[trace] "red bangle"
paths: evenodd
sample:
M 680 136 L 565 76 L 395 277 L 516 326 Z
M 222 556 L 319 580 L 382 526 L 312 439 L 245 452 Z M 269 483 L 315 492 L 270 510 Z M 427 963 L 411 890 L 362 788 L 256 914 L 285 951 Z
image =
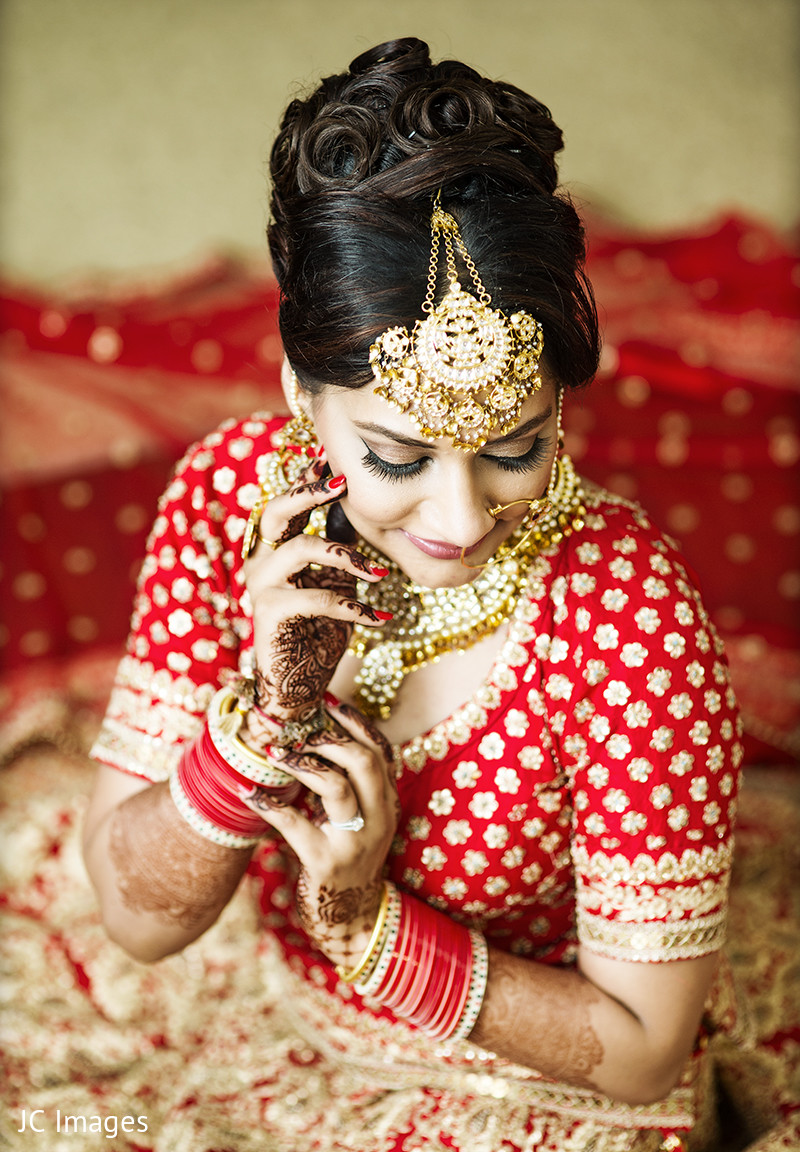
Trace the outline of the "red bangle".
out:
M 211 740 L 205 725 L 194 742 L 186 747 L 170 784 L 170 789 L 180 813 L 196 831 L 215 842 L 232 847 L 243 847 L 256 842 L 266 832 L 264 821 L 245 804 L 238 792 L 241 787 L 252 791 L 253 784 L 233 769 L 221 756 Z

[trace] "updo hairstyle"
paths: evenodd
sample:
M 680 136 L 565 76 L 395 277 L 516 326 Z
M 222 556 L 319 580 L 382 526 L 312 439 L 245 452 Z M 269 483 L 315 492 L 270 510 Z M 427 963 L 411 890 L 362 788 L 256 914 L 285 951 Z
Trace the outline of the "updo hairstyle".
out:
M 290 103 L 271 153 L 272 198 L 268 235 L 273 264 L 280 288 L 280 328 L 285 351 L 306 390 L 315 393 L 329 385 L 358 388 L 373 380 L 367 357 L 371 343 L 387 327 L 400 324 L 413 328 L 426 293 L 431 244 L 430 221 L 433 199 L 440 189 L 442 207 L 453 215 L 494 306 L 509 314 L 522 307 L 542 322 L 545 335 L 544 365 L 564 387 L 577 387 L 593 378 L 599 357 L 598 325 L 591 288 L 583 273 L 585 246 L 582 223 L 567 193 L 559 190 L 555 155 L 563 147 L 562 134 L 545 106 L 512 85 L 491 81 L 456 60 L 432 64 L 427 44 L 413 37 L 383 43 L 355 58 L 348 72 L 326 78 L 308 98 Z M 440 252 L 437 302 L 447 289 L 443 256 Z

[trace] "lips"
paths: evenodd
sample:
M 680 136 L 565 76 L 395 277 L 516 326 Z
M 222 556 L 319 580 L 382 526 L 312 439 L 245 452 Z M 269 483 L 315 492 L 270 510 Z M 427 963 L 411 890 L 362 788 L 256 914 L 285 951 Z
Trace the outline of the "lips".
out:
M 406 531 L 401 529 L 403 535 L 421 551 L 427 555 L 438 559 L 449 560 L 461 559 L 462 548 L 449 543 L 438 541 L 433 541 L 417 537 Z M 469 555 L 478 549 L 486 538 L 486 535 L 477 542 L 463 550 L 464 555 Z

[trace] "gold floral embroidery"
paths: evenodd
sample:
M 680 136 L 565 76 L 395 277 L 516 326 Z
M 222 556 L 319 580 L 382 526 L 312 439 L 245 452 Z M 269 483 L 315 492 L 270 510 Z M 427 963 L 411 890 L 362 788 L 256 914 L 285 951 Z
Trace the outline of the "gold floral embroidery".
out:
M 724 912 L 688 920 L 660 921 L 640 924 L 621 921 L 612 921 L 580 911 L 577 920 L 579 942 L 590 950 L 614 959 L 628 961 L 651 962 L 697 958 L 719 950 L 725 942 L 726 930 L 726 917 Z
M 174 676 L 164 670 L 156 671 L 151 663 L 140 661 L 131 655 L 121 660 L 104 724 L 90 753 L 93 758 L 156 782 L 167 779 L 179 759 L 183 744 L 194 737 L 199 730 L 215 689 L 213 684 L 197 685 L 185 675 Z

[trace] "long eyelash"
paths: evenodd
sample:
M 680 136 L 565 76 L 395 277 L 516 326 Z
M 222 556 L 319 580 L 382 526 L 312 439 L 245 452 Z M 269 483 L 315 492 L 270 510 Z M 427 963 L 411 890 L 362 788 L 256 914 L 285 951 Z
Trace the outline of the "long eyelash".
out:
M 487 458 L 492 460 L 497 466 L 506 471 L 513 472 L 523 472 L 533 470 L 541 464 L 549 452 L 552 442 L 552 437 L 543 436 L 539 435 L 529 450 L 519 457 L 493 456 L 487 454 Z
M 401 464 L 390 463 L 382 459 L 367 446 L 367 451 L 361 462 L 365 468 L 381 478 L 394 482 L 418 475 L 421 471 L 425 461 L 425 457 L 415 461 Z

